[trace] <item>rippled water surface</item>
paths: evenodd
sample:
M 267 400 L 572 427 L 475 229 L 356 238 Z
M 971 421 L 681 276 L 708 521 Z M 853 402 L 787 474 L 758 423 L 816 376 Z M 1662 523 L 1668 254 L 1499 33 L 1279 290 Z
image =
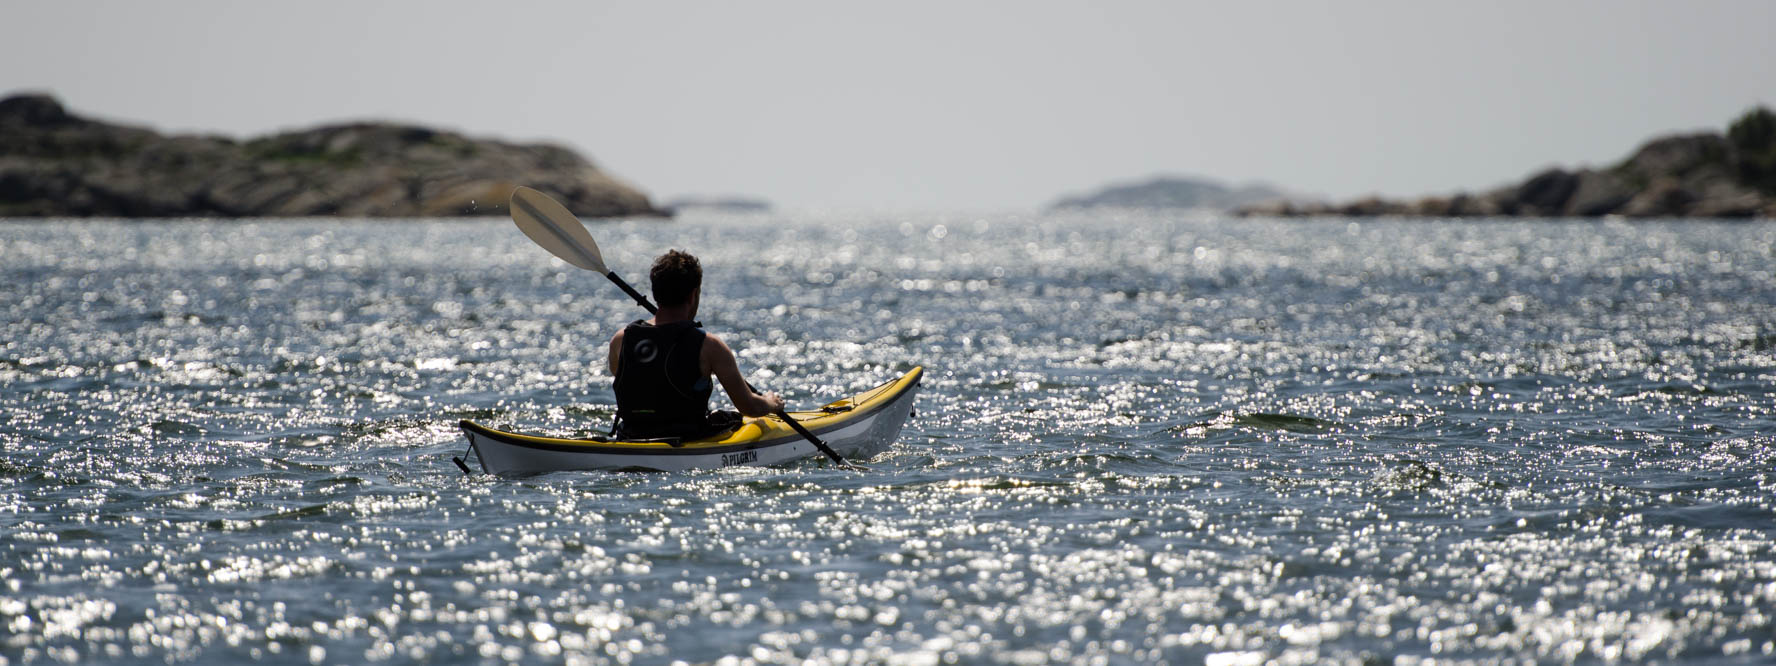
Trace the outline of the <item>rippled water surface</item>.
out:
M 1104 215 L 1069 217 L 883 215 L 693 218 L 591 225 L 611 266 L 640 284 L 651 256 L 674 246 L 704 257 L 704 322 L 733 342 L 755 383 L 810 407 L 925 365 L 917 416 L 894 447 L 857 472 L 822 462 L 677 474 L 576 472 L 510 479 L 459 473 L 459 418 L 532 431 L 576 435 L 605 429 L 614 410 L 603 358 L 607 336 L 641 313 L 605 280 L 552 259 L 504 221 L 0 222 L 0 663 L 266 659 L 293 662 L 566 660 L 572 662 L 1212 662 L 1717 660 L 1767 663 L 1776 653 L 1776 225 L 1765 223 L 1250 221 Z

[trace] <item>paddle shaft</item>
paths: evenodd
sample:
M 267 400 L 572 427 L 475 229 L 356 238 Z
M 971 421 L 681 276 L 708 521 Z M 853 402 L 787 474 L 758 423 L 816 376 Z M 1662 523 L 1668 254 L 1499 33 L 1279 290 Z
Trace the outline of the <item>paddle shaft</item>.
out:
M 788 415 L 785 410 L 779 409 L 774 413 L 784 422 L 837 464 L 849 465 L 844 459 L 814 434 Z M 657 314 L 657 307 L 613 271 L 609 271 L 605 275 L 620 288 L 651 314 Z M 757 389 L 747 382 L 747 389 L 758 394 Z
M 657 314 L 657 308 L 644 296 L 638 292 L 630 285 L 613 271 L 609 271 L 604 275 L 649 312 L 651 314 Z

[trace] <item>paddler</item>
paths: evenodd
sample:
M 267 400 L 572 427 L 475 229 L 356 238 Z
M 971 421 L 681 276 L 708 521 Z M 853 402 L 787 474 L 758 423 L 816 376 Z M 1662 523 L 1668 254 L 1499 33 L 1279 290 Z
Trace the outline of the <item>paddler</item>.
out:
M 735 353 L 719 338 L 704 331 L 695 319 L 698 310 L 702 272 L 696 256 L 672 249 L 655 261 L 650 271 L 651 289 L 658 309 L 652 319 L 638 320 L 612 336 L 608 360 L 618 407 L 617 436 L 634 439 L 675 437 L 689 439 L 706 436 L 737 424 L 742 416 L 764 416 L 782 410 L 785 402 L 777 393 L 756 394 L 740 374 Z M 711 376 L 717 378 L 739 412 L 709 410 L 709 401 L 713 388 Z

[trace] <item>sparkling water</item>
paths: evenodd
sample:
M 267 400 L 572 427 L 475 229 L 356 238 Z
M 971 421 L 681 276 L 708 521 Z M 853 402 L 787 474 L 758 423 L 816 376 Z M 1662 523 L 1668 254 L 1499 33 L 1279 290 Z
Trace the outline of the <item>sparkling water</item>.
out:
M 610 266 L 643 290 L 651 258 L 673 246 L 700 255 L 706 273 L 701 321 L 733 346 L 753 383 L 805 409 L 925 366 L 916 415 L 889 451 L 854 472 L 814 458 L 786 466 L 678 473 L 566 472 L 519 478 L 461 474 L 459 420 L 571 437 L 605 431 L 615 411 L 605 362 L 609 335 L 644 313 L 604 279 L 553 259 L 504 220 L 0 221 L 0 664 L 88 661 L 471 662 L 1152 662 L 1238 664 L 1438 660 L 1770 662 L 1776 653 L 1776 224 L 1714 222 L 1243 220 L 1136 214 L 988 215 L 804 213 L 590 224 Z

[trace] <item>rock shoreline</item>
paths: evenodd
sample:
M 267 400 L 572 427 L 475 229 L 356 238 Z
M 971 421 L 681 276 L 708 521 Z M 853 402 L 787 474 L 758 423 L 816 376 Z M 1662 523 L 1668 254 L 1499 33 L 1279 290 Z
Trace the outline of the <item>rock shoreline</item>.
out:
M 1488 191 L 1405 201 L 1371 197 L 1340 204 L 1311 204 L 1276 202 L 1239 208 L 1235 214 L 1248 216 L 1567 217 L 1776 218 L 1776 114 L 1761 107 L 1746 113 L 1723 134 L 1710 132 L 1662 137 L 1648 142 L 1623 162 L 1605 169 L 1546 169 L 1517 184 Z
M 591 217 L 666 216 L 643 192 L 612 177 L 569 148 L 544 144 L 511 144 L 413 125 L 378 123 L 337 124 L 243 140 L 215 136 L 163 135 L 151 130 L 103 122 L 73 115 L 51 96 L 29 93 L 0 100 L 0 217 L 284 217 L 339 216 L 388 218 L 505 215 L 507 198 L 517 185 L 528 185 L 553 195 L 577 215 Z

